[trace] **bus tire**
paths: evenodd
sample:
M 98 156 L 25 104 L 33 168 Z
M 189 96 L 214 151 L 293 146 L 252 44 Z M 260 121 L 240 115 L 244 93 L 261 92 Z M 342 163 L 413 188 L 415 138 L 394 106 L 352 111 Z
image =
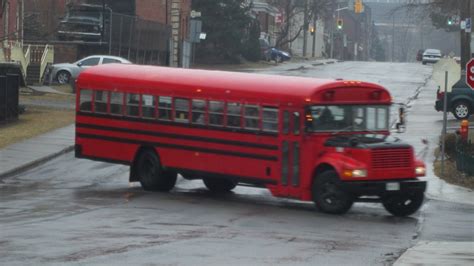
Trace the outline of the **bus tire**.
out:
M 177 175 L 175 172 L 165 171 L 162 169 L 160 161 L 156 153 L 152 150 L 146 149 L 141 152 L 138 159 L 136 169 L 140 183 L 144 190 L 149 191 L 162 191 L 166 192 L 171 190 L 175 186 Z
M 402 194 L 390 196 L 385 197 L 382 201 L 384 208 L 390 213 L 395 216 L 403 217 L 410 215 L 414 213 L 422 206 L 424 198 L 424 192 L 415 192 L 417 193 L 406 194 Z
M 341 182 L 339 178 L 337 173 L 333 170 L 329 170 L 322 173 L 318 175 L 313 183 L 312 188 L 312 194 L 313 200 L 317 208 L 321 211 L 325 213 L 334 214 L 344 214 L 350 209 L 354 202 L 352 196 L 342 190 L 341 186 Z
M 228 179 L 214 178 L 203 178 L 203 182 L 208 189 L 213 192 L 218 193 L 222 193 L 229 192 L 236 187 L 237 183 L 233 181 Z

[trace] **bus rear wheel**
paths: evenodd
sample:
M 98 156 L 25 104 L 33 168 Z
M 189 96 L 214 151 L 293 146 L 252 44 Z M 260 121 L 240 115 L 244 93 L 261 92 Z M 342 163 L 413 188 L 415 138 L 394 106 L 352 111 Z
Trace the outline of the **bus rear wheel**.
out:
M 203 178 L 203 181 L 206 187 L 211 191 L 217 193 L 223 193 L 228 192 L 235 188 L 237 184 L 233 181 L 228 179 L 212 178 Z
M 383 199 L 382 202 L 383 205 L 386 210 L 393 215 L 396 216 L 402 217 L 410 215 L 416 212 L 422 205 L 424 198 L 424 192 L 417 192 L 417 193 L 398 195 L 389 196 Z
M 169 191 L 175 186 L 177 175 L 175 172 L 168 171 L 164 171 L 161 166 L 160 160 L 155 152 L 151 150 L 143 150 L 139 156 L 137 163 L 137 171 L 140 183 L 144 190 L 151 191 Z
M 341 186 L 341 182 L 336 171 L 330 170 L 318 175 L 313 183 L 312 190 L 313 200 L 315 204 L 319 210 L 325 213 L 334 214 L 344 214 L 350 209 L 353 204 L 353 198 L 349 194 L 342 190 Z

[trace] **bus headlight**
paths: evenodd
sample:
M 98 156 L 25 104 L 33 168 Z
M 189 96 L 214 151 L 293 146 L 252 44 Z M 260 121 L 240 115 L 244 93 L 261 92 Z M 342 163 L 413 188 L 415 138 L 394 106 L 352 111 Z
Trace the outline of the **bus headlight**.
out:
M 356 169 L 352 170 L 344 170 L 343 174 L 344 174 L 345 177 L 354 177 L 356 178 L 367 177 L 367 170 L 365 169 Z
M 418 175 L 425 175 L 426 171 L 425 167 L 421 166 L 417 167 L 415 169 L 415 174 Z

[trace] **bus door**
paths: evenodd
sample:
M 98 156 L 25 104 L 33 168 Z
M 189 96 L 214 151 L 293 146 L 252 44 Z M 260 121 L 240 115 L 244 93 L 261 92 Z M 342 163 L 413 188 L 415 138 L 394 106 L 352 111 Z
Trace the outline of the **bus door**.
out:
M 281 178 L 280 182 L 281 188 L 281 192 L 286 196 L 299 198 L 300 192 L 301 160 L 301 151 L 302 135 L 301 118 L 302 114 L 300 110 L 296 109 L 283 109 L 281 122 L 282 120 L 281 145 Z

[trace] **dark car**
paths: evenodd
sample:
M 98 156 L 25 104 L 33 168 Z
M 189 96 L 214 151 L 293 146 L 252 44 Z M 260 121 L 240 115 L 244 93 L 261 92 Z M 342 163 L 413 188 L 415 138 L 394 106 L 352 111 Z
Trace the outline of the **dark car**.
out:
M 268 61 L 273 60 L 277 62 L 281 62 L 290 60 L 291 59 L 291 55 L 287 52 L 271 47 L 268 41 L 264 39 L 259 39 L 260 44 L 261 58 L 264 60 Z
M 451 111 L 455 117 L 459 120 L 468 119 L 470 115 L 472 115 L 474 111 L 474 90 L 467 85 L 465 81 L 465 76 L 462 76 L 460 80 L 453 86 L 451 92 L 447 92 L 447 111 Z M 437 99 L 435 103 L 435 107 L 436 111 L 443 111 L 444 92 L 438 89 L 437 94 Z

